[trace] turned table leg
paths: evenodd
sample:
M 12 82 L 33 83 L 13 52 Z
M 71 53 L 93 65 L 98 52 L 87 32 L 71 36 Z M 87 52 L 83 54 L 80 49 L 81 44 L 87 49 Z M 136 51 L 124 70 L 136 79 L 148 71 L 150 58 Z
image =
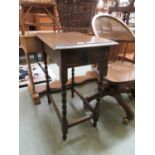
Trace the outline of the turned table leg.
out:
M 71 74 L 72 74 L 71 83 L 71 96 L 73 99 L 74 95 L 74 87 L 75 83 L 74 78 L 74 67 L 72 67 Z
M 97 81 L 98 89 L 98 94 L 100 95 L 97 95 L 97 102 L 95 106 L 95 110 L 93 119 L 94 121 L 93 126 L 96 127 L 99 116 L 99 107 L 101 98 L 102 84 L 103 79 L 103 75 L 101 72 Z
M 62 120 L 63 120 L 62 126 L 63 140 L 66 140 L 67 136 L 68 129 L 67 116 L 67 112 L 66 97 L 66 86 L 64 85 L 62 85 L 62 118 L 63 116 Z
M 45 67 L 45 71 L 46 81 L 46 87 L 47 93 L 46 91 L 48 102 L 48 104 L 51 104 L 50 95 L 50 88 L 48 76 L 48 72 L 47 59 L 47 55 L 43 49 L 43 59 Z
M 61 73 L 60 73 L 62 88 L 62 128 L 63 140 L 66 140 L 67 138 L 68 128 L 67 113 L 67 103 L 66 105 L 67 101 L 66 96 L 67 96 L 66 91 L 67 74 L 67 67 L 63 66 L 62 68 L 61 66 Z

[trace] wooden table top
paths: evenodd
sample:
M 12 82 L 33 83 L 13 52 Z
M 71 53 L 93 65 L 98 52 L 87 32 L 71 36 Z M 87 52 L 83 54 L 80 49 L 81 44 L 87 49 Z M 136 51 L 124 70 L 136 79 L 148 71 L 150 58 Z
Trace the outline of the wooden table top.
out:
M 110 46 L 117 45 L 118 43 L 114 41 L 111 40 L 89 35 L 77 32 L 64 32 L 60 33 L 38 33 L 36 36 L 46 44 L 54 50 L 74 49 L 80 48 L 97 47 L 106 46 Z

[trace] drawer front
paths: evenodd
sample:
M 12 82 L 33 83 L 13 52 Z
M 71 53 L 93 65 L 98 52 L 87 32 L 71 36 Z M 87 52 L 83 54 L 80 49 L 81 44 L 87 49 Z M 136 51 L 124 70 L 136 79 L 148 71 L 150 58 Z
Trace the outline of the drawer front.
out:
M 94 49 L 85 49 L 84 51 L 80 50 L 76 49 L 78 50 L 71 51 L 73 52 L 68 51 L 67 53 L 67 51 L 62 53 L 62 59 L 64 59 L 64 61 L 62 61 L 67 63 L 65 64 L 69 67 L 79 66 L 83 65 L 92 64 L 98 64 L 100 62 L 107 61 L 108 57 L 108 53 L 106 49 L 103 50 L 99 49 L 95 50 L 97 49 L 92 50 Z

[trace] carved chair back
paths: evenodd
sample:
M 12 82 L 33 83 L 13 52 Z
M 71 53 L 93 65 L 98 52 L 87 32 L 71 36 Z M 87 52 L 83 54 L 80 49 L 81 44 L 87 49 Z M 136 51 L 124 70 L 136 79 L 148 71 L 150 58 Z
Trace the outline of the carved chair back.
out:
M 91 30 L 91 23 L 92 19 L 95 14 L 96 7 L 98 0 L 56 0 L 57 4 L 57 7 L 59 15 L 61 26 L 63 31 L 76 31 L 80 32 L 89 33 Z

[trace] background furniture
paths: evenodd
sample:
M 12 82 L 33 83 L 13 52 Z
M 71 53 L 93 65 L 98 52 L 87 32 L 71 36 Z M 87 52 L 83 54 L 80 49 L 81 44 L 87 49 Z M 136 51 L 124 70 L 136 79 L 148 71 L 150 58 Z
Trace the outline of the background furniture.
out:
M 42 51 L 42 48 L 39 40 L 35 35 L 35 33 L 27 33 L 24 35 L 20 35 L 20 43 L 21 47 L 23 50 L 25 54 L 28 67 L 29 75 L 29 81 L 28 85 L 30 93 L 35 104 L 41 103 L 40 102 L 40 98 L 38 94 L 37 92 L 36 94 L 35 86 L 33 80 L 32 71 L 31 67 L 30 56 L 31 54 L 35 54 Z
M 122 92 L 130 92 L 134 90 L 135 72 L 134 65 L 135 64 L 116 61 L 114 63 L 113 61 L 109 63 L 107 76 L 103 77 L 107 83 L 103 86 L 102 93 L 102 97 L 106 96 L 104 95 L 109 95 L 113 96 L 124 110 L 125 111 L 127 116 L 123 118 L 124 123 L 129 121 L 127 120 L 132 120 L 134 116 L 134 113 L 130 106 L 123 102 L 121 95 Z M 135 38 L 133 33 L 124 22 L 110 15 L 102 14 L 97 14 L 93 19 L 92 25 L 94 33 L 97 36 L 115 40 L 115 41 L 120 42 L 134 42 Z M 89 97 L 87 97 L 87 101 L 90 101 L 98 97 L 98 93 L 95 94 Z M 114 51 L 112 52 L 115 52 L 115 47 L 110 49 Z
M 59 15 L 62 28 L 63 31 L 75 31 L 80 32 L 87 33 L 91 32 L 91 21 L 94 15 L 95 15 L 96 7 L 98 0 L 63 0 L 56 0 L 57 4 L 57 7 Z
M 121 19 L 123 21 L 130 26 L 130 30 L 131 28 L 133 32 L 135 31 L 134 27 L 135 23 L 134 24 L 135 12 L 135 8 L 134 4 L 135 0 L 131 0 L 125 1 L 124 2 L 119 0 L 99 0 L 99 4 L 101 4 L 97 6 L 98 8 L 97 7 L 98 12 L 101 12 L 110 14 L 117 18 Z M 114 46 L 115 50 L 111 50 L 110 55 L 110 59 L 118 59 L 118 56 L 122 61 L 126 60 L 133 63 L 135 62 L 135 57 L 134 53 L 135 49 L 135 44 L 133 43 L 127 43 L 121 42 L 118 47 L 115 47 Z M 116 50 L 117 52 L 119 54 L 116 54 Z M 115 53 L 112 52 L 115 51 Z
M 47 1 L 49 0 L 39 1 L 40 0 L 36 1 L 32 0 L 30 1 L 24 0 L 20 0 L 19 3 L 19 4 L 21 8 L 21 27 L 22 35 L 24 35 L 25 31 L 25 24 L 27 24 L 35 26 L 35 27 L 39 25 L 37 24 L 41 25 L 38 23 L 32 23 L 36 21 L 33 20 L 32 22 L 26 23 L 25 18 L 27 14 L 31 14 L 32 17 L 32 14 L 36 14 L 37 13 L 42 14 L 40 13 L 44 14 L 48 15 L 48 16 L 51 20 L 52 23 L 49 24 L 51 24 L 51 28 L 55 30 L 59 30 L 60 28 L 60 23 L 59 25 L 57 10 L 55 0 Z
M 56 31 L 54 29 L 54 25 L 53 27 L 54 22 L 50 17 L 45 14 L 35 14 L 35 18 L 37 25 L 36 26 L 36 30 L 42 31 L 47 30 Z
M 74 2 L 75 1 L 57 1 L 57 6 L 55 2 L 56 1 L 48 2 L 26 2 L 22 0 L 21 2 L 20 0 L 20 5 L 22 6 L 22 10 L 23 14 L 21 16 L 24 21 L 24 17 L 29 13 L 47 13 L 47 9 L 49 9 L 48 13 L 52 13 L 52 17 L 57 17 L 53 21 L 53 18 L 50 19 L 54 22 L 55 22 L 56 28 L 52 30 L 57 31 L 57 29 L 60 33 L 61 29 L 64 31 L 76 31 L 88 33 L 89 31 L 90 33 L 91 21 L 92 18 L 95 13 L 95 9 L 97 2 L 97 0 L 91 0 L 87 1 L 83 0 Z M 23 31 L 25 34 L 25 36 L 21 35 L 20 37 L 21 39 L 21 43 L 24 50 L 27 58 L 27 62 L 30 63 L 30 61 L 27 55 L 33 54 L 41 51 L 38 45 L 39 43 L 38 39 L 36 39 L 36 34 L 39 32 L 27 32 Z M 42 85 L 43 86 L 36 85 L 35 87 L 31 79 L 29 83 L 29 88 L 30 92 L 35 104 L 41 103 L 40 102 L 39 94 L 44 92 L 46 91 L 46 87 Z M 75 78 L 76 83 L 82 83 L 87 80 L 96 79 L 96 75 L 95 77 L 93 73 L 80 78 L 78 77 L 77 79 Z M 42 14 L 42 18 L 40 14 L 35 14 L 35 22 L 39 23 L 40 22 L 48 22 L 47 17 L 45 20 L 45 15 Z M 53 83 L 55 84 L 50 84 L 50 88 L 56 89 L 60 88 L 60 84 L 58 83 Z M 44 25 L 34 25 L 39 29 L 44 29 L 46 28 L 42 26 Z M 59 22 L 58 14 L 60 15 L 60 20 L 62 27 L 62 29 L 59 23 Z M 71 82 L 69 80 L 68 86 L 69 86 Z M 22 27 L 24 27 L 24 25 L 22 22 Z M 37 46 L 36 48 L 34 50 L 34 46 Z M 57 12 L 56 8 L 58 8 L 58 12 Z M 59 25 L 59 27 L 56 26 Z M 31 70 L 30 73 L 31 75 Z
M 128 4 L 127 2 L 124 2 L 124 5 L 121 5 L 119 1 L 115 0 L 114 6 L 110 6 L 109 8 L 109 12 L 110 14 L 117 13 L 115 14 L 120 14 L 121 17 L 117 16 L 115 17 L 119 18 L 124 21 L 127 25 L 132 26 L 132 28 L 131 26 L 132 30 L 135 24 L 134 22 L 133 24 L 132 18 L 136 18 L 131 15 L 135 13 L 135 5 L 134 7 L 135 0 L 128 0 Z M 135 43 L 133 42 L 131 43 L 122 43 L 118 46 L 120 46 L 119 50 L 119 54 L 117 56 L 123 61 L 125 60 L 130 62 L 135 63 L 135 53 L 134 55 L 135 47 Z
M 48 23 L 51 27 L 50 31 L 60 31 L 60 24 L 58 18 L 57 10 L 55 0 L 46 0 L 42 1 L 38 0 L 37 1 L 31 0 L 32 1 L 24 0 L 20 0 L 19 2 L 20 8 L 21 6 L 20 15 L 20 27 L 21 31 L 20 38 L 20 48 L 22 48 L 25 54 L 27 63 L 28 64 L 29 76 L 30 80 L 28 85 L 32 99 L 33 99 L 35 104 L 39 104 L 40 102 L 40 98 L 38 93 L 35 88 L 35 86 L 33 82 L 33 78 L 31 68 L 30 55 L 33 54 L 35 55 L 41 52 L 41 46 L 40 42 L 36 36 L 36 32 L 27 32 L 25 33 L 26 30 L 31 30 L 30 27 L 31 26 L 32 27 L 33 25 L 33 30 L 39 29 L 43 29 L 43 25 Z M 51 20 L 51 24 L 47 19 L 45 20 L 40 22 L 40 18 L 37 17 L 41 15 L 39 14 L 46 14 Z
M 119 12 L 123 14 L 123 19 L 122 19 L 128 26 L 129 22 L 129 18 L 131 14 L 131 13 L 135 12 L 135 7 L 134 6 L 135 0 L 129 0 L 129 2 L 130 4 L 125 6 L 121 6 L 119 5 L 119 1 L 115 0 L 115 2 L 114 6 L 110 6 L 109 9 L 109 13 L 112 14 L 114 12 Z

